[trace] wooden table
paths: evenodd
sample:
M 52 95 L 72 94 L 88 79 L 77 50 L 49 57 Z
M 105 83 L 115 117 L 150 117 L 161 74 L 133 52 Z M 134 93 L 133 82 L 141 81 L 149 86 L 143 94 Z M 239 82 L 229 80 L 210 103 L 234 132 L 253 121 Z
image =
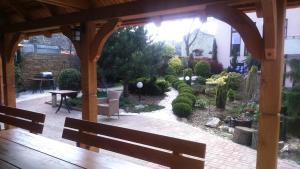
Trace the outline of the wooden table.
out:
M 49 139 L 39 135 L 32 134 L 24 130 L 15 128 L 16 129 L 4 130 L 0 132 L 0 168 L 11 169 L 21 168 L 26 169 L 80 169 L 84 168 L 93 169 L 150 169 L 150 168 L 142 166 L 114 157 L 108 155 L 104 155 L 73 146 L 68 144 Z
M 62 107 L 62 103 L 64 102 L 69 113 L 70 113 L 70 107 L 67 100 L 67 96 L 69 96 L 73 94 L 77 94 L 78 92 L 79 91 L 65 90 L 57 90 L 53 91 L 48 92 L 52 94 L 52 106 L 56 106 L 57 102 L 57 96 L 58 94 L 62 96 L 61 97 L 60 103 L 56 112 L 57 113 L 60 109 Z

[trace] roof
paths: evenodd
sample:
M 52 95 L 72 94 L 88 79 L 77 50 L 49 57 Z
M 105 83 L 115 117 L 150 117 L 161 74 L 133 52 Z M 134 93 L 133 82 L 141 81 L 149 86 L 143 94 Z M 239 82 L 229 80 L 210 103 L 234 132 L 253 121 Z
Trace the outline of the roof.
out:
M 244 11 L 249 11 L 257 9 L 255 3 L 257 0 L 180 0 L 165 0 L 161 1 L 155 0 L 0 0 L 0 32 L 17 32 L 32 33 L 46 30 L 54 32 L 59 30 L 59 27 L 63 25 L 75 25 L 88 20 L 96 21 L 100 27 L 109 20 L 116 17 L 122 21 L 123 25 L 142 24 L 151 21 L 170 19 L 181 17 L 187 17 L 198 16 L 207 4 L 208 5 L 224 3 Z M 291 7 L 300 6 L 300 0 L 288 0 L 288 6 Z

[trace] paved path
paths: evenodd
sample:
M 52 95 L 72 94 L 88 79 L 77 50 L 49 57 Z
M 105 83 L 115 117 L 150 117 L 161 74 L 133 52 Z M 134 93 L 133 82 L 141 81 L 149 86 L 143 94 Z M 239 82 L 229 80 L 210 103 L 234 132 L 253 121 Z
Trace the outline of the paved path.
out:
M 256 162 L 256 151 L 247 147 L 236 144 L 229 140 L 224 139 L 206 132 L 200 128 L 196 128 L 184 123 L 171 120 L 160 120 L 156 118 L 138 114 L 136 115 L 122 115 L 119 120 L 116 118 L 111 118 L 109 119 L 105 117 L 99 116 L 98 122 L 103 123 L 149 132 L 196 141 L 207 144 L 206 163 L 206 169 L 254 169 Z M 49 93 L 49 96 L 37 99 L 20 102 L 17 103 L 17 107 L 29 110 L 40 112 L 46 114 L 46 121 L 43 135 L 48 137 L 75 145 L 75 143 L 62 139 L 61 138 L 65 117 L 81 118 L 81 112 L 74 111 L 70 114 L 63 108 L 59 113 L 55 114 L 56 108 L 52 108 L 51 105 L 45 104 L 43 103 L 52 99 Z M 163 167 L 117 154 L 114 153 L 115 156 L 146 165 L 149 165 L 156 169 L 161 169 Z M 279 169 L 298 169 L 300 167 L 279 159 Z M 113 154 L 111 152 L 100 150 L 101 153 Z

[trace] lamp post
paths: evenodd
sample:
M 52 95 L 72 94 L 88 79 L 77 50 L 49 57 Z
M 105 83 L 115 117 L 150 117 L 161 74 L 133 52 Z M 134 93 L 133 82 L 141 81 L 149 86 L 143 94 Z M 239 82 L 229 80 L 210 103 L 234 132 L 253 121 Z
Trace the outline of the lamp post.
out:
M 185 78 L 184 78 L 187 84 L 191 85 L 191 80 L 190 82 L 191 78 L 189 76 L 185 76 Z
M 142 82 L 138 82 L 137 85 L 138 90 L 139 88 L 139 102 L 141 102 L 141 88 L 143 87 L 143 83 Z

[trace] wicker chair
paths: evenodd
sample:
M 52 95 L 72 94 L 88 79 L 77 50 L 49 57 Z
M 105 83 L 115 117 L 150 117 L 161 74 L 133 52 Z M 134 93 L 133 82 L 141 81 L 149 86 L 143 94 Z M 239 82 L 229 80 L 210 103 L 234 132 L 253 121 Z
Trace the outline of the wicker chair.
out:
M 107 93 L 107 97 L 105 98 L 98 98 L 98 114 L 101 115 L 105 115 L 109 117 L 114 115 L 117 114 L 119 119 L 119 99 L 121 95 L 121 92 L 117 91 L 108 91 Z

